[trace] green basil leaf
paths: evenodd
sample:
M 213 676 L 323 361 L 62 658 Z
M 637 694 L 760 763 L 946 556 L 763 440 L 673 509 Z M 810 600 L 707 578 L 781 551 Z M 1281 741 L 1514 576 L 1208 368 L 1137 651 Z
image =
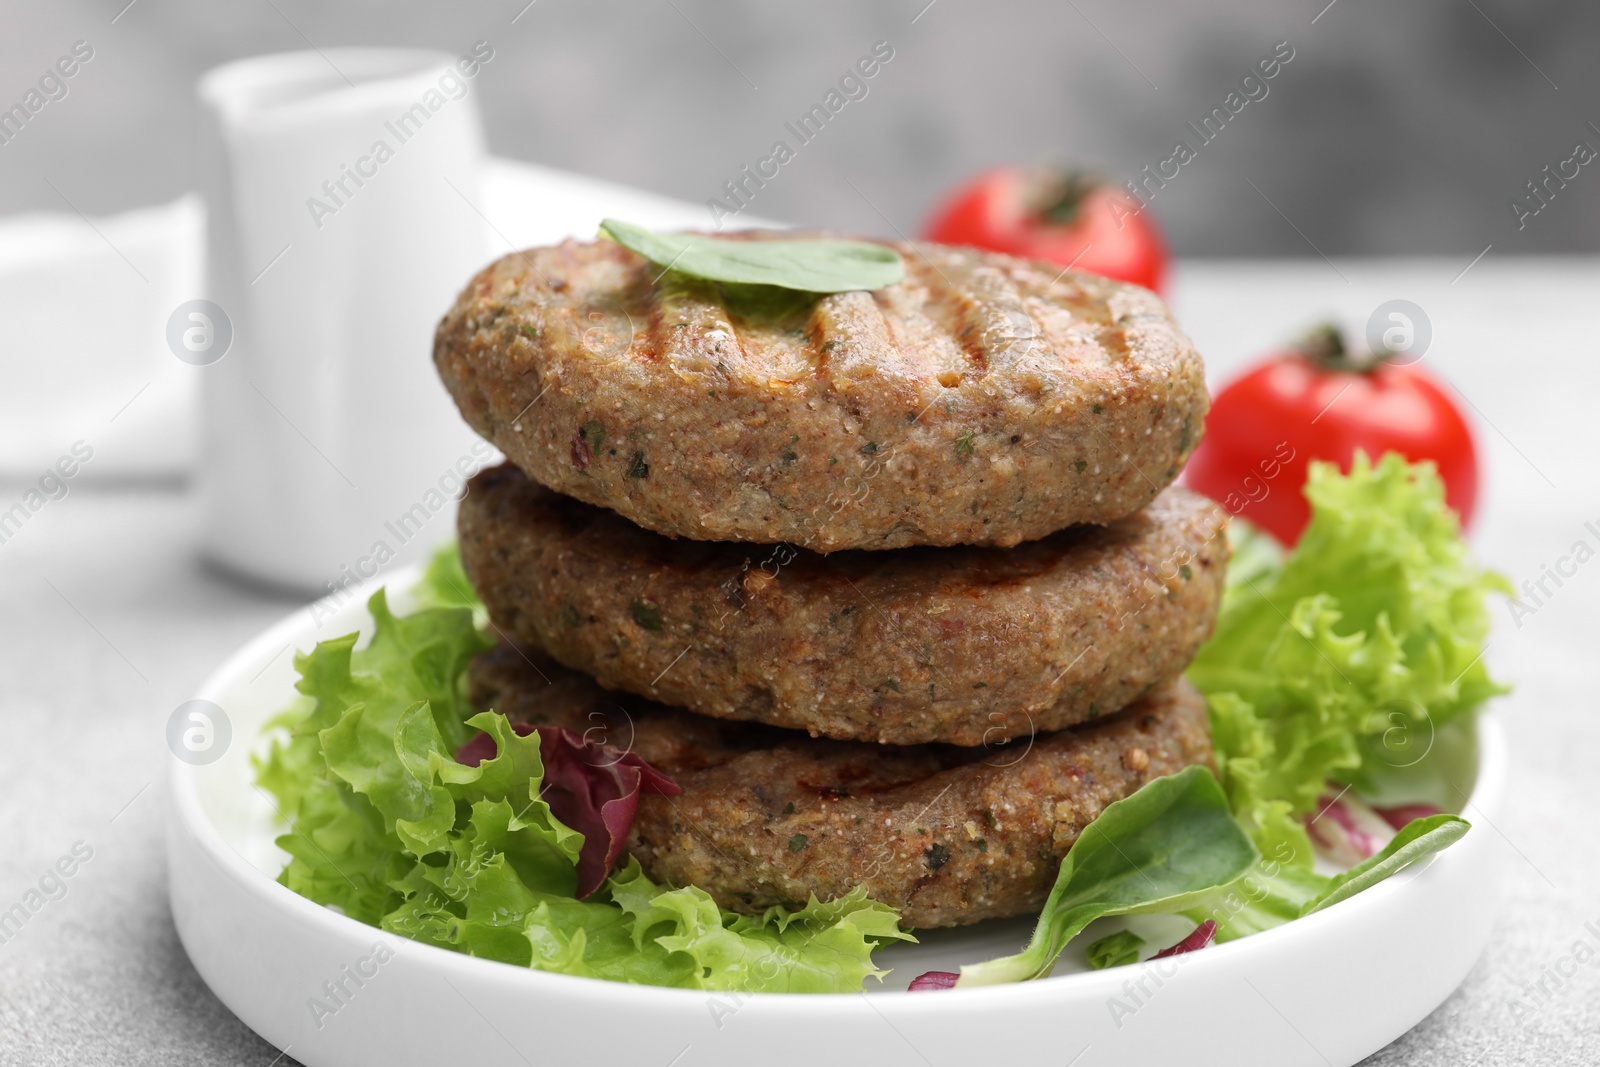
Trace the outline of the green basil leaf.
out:
M 1352 897 L 1391 876 L 1407 866 L 1452 844 L 1470 830 L 1470 823 L 1456 815 L 1442 814 L 1412 820 L 1381 851 L 1333 878 L 1328 888 L 1321 896 L 1305 905 L 1301 912 L 1303 917 Z
M 737 240 L 690 233 L 658 234 L 619 220 L 605 218 L 599 228 L 618 243 L 657 264 L 685 274 L 724 283 L 755 284 L 816 293 L 879 289 L 900 282 L 904 276 L 904 262 L 891 247 L 864 241 L 807 238 L 751 240 Z
M 1122 930 L 1092 943 L 1086 951 L 1086 956 L 1089 967 L 1096 970 L 1110 967 L 1127 965 L 1138 961 L 1139 950 L 1145 943 L 1143 938 L 1129 930 Z
M 1060 872 L 1029 944 L 1018 954 L 962 968 L 958 988 L 1046 977 L 1069 941 L 1095 919 L 1108 915 L 1178 911 L 1203 895 L 1240 877 L 1261 858 L 1249 837 L 1232 816 L 1226 796 L 1208 769 L 1192 765 L 1178 774 L 1153 780 L 1130 797 L 1111 803 L 1082 833 L 1061 863 Z

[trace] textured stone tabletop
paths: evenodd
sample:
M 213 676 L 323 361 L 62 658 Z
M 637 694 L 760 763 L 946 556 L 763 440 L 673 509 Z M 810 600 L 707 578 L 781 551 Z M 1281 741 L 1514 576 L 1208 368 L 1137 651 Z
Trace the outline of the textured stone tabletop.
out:
M 184 955 L 168 912 L 163 836 L 166 719 L 225 655 L 298 604 L 211 573 L 195 558 L 197 507 L 183 486 L 82 487 L 41 509 L 0 551 L 0 827 L 0 913 L 37 892 L 45 901 L 0 942 L 0 1064 L 198 1064 L 261 1067 L 290 1061 L 244 1026 L 207 991 Z M 1177 311 L 1218 378 L 1270 344 L 1332 314 L 1358 329 L 1374 307 L 1391 298 L 1412 299 L 1431 316 L 1434 335 L 1427 361 L 1476 407 L 1488 487 L 1474 541 L 1478 552 L 1519 585 L 1570 554 L 1578 540 L 1600 549 L 1600 478 L 1595 477 L 1594 410 L 1600 395 L 1600 347 L 1589 310 L 1600 287 L 1600 264 L 1589 260 L 1498 260 L 1491 254 L 1452 284 L 1465 261 L 1214 262 L 1185 265 L 1175 285 Z M 1499 603 L 1488 658 L 1494 673 L 1518 688 L 1495 706 L 1512 744 L 1512 781 L 1504 812 L 1473 832 L 1494 835 L 1504 847 L 1504 898 L 1491 945 L 1463 987 L 1419 1027 L 1368 1061 L 1380 1065 L 1585 1064 L 1600 1062 L 1600 816 L 1594 759 L 1600 740 L 1594 693 L 1600 631 L 1600 565 L 1586 558 L 1533 612 L 1517 619 Z M 0 508 L 19 499 L 26 485 L 0 485 Z M 1328 990 L 1327 1011 L 1338 1011 L 1338 990 Z

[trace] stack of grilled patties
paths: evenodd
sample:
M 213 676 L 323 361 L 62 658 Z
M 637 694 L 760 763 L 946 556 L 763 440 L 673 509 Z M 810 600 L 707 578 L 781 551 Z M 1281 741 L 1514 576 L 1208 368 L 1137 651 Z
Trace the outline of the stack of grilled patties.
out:
M 821 296 L 727 287 L 661 269 L 610 241 L 534 249 L 504 258 L 477 275 L 438 328 L 434 361 L 467 420 L 512 461 L 475 477 L 460 509 L 460 546 L 466 570 L 507 644 L 480 657 L 470 674 L 475 705 L 533 723 L 565 726 L 634 752 L 678 782 L 681 795 L 642 797 L 628 847 L 655 880 L 704 887 L 721 905 L 743 913 L 839 896 L 860 884 L 914 927 L 955 925 L 1038 910 L 1070 845 L 1103 808 L 1154 778 L 1211 759 L 1205 703 L 1179 676 L 1212 628 L 1226 567 L 1225 517 L 1210 503 L 1170 484 L 1198 440 L 1208 403 L 1201 361 L 1155 294 L 1116 282 L 971 250 L 899 245 L 907 277 L 888 289 Z

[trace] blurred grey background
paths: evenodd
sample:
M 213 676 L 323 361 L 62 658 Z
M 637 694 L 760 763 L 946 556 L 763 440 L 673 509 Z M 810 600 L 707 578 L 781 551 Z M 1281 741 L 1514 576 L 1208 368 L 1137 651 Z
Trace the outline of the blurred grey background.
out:
M 1288 41 L 1295 58 L 1157 197 L 1154 208 L 1179 255 L 1449 254 L 1596 251 L 1600 240 L 1600 166 L 1584 166 L 1521 230 L 1507 201 L 1572 155 L 1579 140 L 1600 149 L 1599 5 L 1571 0 L 1416 0 L 1403 4 L 1348 0 L 1215 0 L 1209 4 L 936 0 L 738 4 L 708 0 L 477 0 L 449 5 L 421 0 L 246 0 L 225 4 L 172 0 L 68 0 L 47 5 L 0 0 L 0 110 L 16 102 L 75 40 L 88 40 L 96 53 L 57 99 L 0 149 L 0 213 L 66 208 L 47 180 L 90 215 L 168 199 L 191 187 L 195 107 L 190 86 L 205 68 L 246 54 L 348 44 L 417 44 L 463 52 L 481 38 L 496 50 L 477 87 L 492 151 L 702 202 L 757 159 L 877 41 L 890 41 L 895 57 L 757 197 L 749 210 L 772 218 L 880 233 L 916 231 L 942 190 L 994 162 L 1073 161 L 1125 180 L 1168 156 L 1179 137 L 1198 145 L 1191 130 L 1277 42 Z

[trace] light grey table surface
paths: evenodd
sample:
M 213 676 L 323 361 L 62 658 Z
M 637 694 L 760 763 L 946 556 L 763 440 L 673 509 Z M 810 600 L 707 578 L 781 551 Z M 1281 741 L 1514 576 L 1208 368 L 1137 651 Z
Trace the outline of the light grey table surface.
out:
M 0 1064 L 224 1064 L 263 1067 L 284 1060 L 209 994 L 182 951 L 168 911 L 163 839 L 166 718 L 230 651 L 298 604 L 295 600 L 244 587 L 206 569 L 196 557 L 198 509 L 183 486 L 83 487 L 42 509 L 0 552 L 0 827 L 0 912 L 21 900 L 75 846 L 93 854 L 0 950 Z M 1359 328 L 1373 307 L 1394 296 L 1414 300 L 1430 314 L 1435 335 L 1426 362 L 1453 382 L 1476 410 L 1488 489 L 1474 540 L 1478 553 L 1519 583 L 1558 561 L 1580 538 L 1600 548 L 1600 488 L 1594 470 L 1600 348 L 1593 325 L 1600 261 L 1500 260 L 1491 253 L 1452 284 L 1465 261 L 1213 262 L 1184 265 L 1175 285 L 1177 311 L 1218 378 L 1273 342 L 1330 313 Z M 1368 1062 L 1384 1065 L 1589 1064 L 1600 1062 L 1600 807 L 1596 799 L 1594 679 L 1600 659 L 1600 563 L 1588 562 L 1519 626 L 1502 603 L 1487 657 L 1495 673 L 1518 687 L 1494 709 L 1511 736 L 1513 779 L 1504 811 L 1473 832 L 1494 835 L 1503 844 L 1505 892 L 1493 942 L 1465 985 L 1421 1025 Z M 1579 941 L 1594 959 L 1567 977 L 1558 973 Z M 1428 967 L 1428 960 L 1373 959 L 1372 967 Z M 0 485 L 0 508 L 20 497 L 23 485 Z M 1338 1011 L 1338 989 L 1328 990 L 1328 1011 Z

